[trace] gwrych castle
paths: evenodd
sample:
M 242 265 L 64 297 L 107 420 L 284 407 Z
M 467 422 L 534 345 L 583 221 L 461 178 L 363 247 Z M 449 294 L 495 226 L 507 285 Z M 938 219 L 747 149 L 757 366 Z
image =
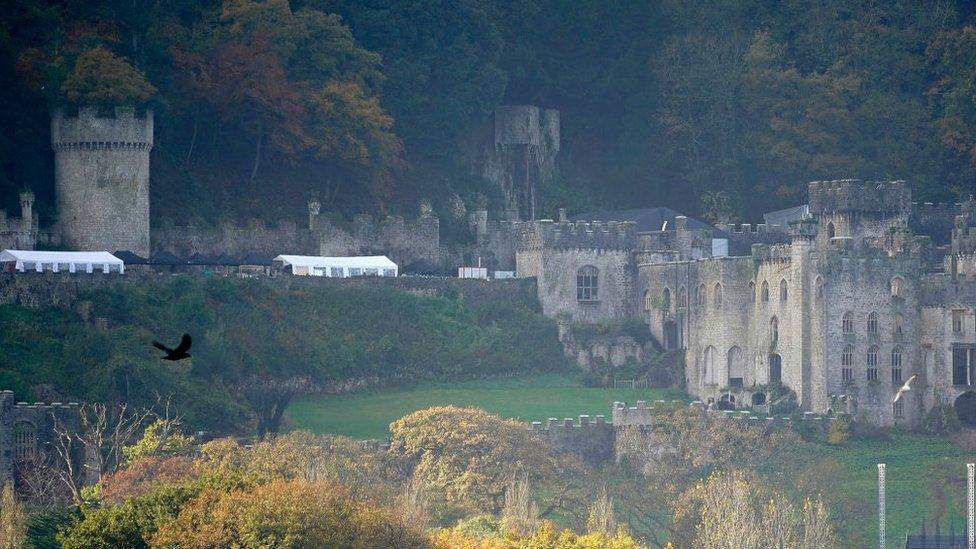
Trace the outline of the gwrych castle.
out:
M 53 113 L 51 124 L 59 220 L 55 227 L 39 228 L 30 193 L 21 195 L 22 218 L 0 217 L 0 247 L 30 249 L 39 244 L 86 250 L 129 251 L 146 257 L 158 253 L 240 256 L 248 253 L 342 255 L 383 253 L 403 265 L 420 260 L 451 267 L 479 262 L 493 271 L 515 271 L 518 277 L 535 277 L 542 312 L 563 322 L 595 323 L 627 318 L 642 318 L 660 347 L 684 353 L 686 391 L 706 405 L 728 408 L 763 406 L 784 388 L 792 391 L 801 409 L 812 412 L 843 411 L 875 424 L 917 426 L 936 403 L 953 405 L 964 423 L 976 426 L 976 204 L 914 204 L 906 182 L 844 180 L 811 182 L 807 204 L 767 215 L 765 224 L 713 226 L 663 207 L 581 214 L 569 219 L 561 210 L 558 220 L 540 220 L 539 188 L 554 177 L 559 146 L 559 112 L 531 106 L 504 106 L 473 142 L 467 155 L 472 171 L 500 187 L 506 198 L 505 210 L 491 220 L 485 209 L 464 212 L 476 243 L 451 246 L 440 242 L 438 217 L 424 207 L 416 220 L 355 218 L 351 229 L 335 227 L 320 215 L 320 203 L 310 201 L 307 227 L 289 220 L 271 228 L 251 222 L 213 227 L 150 226 L 150 154 L 153 144 L 153 114 L 119 109 L 109 114 L 88 109 Z M 893 403 L 894 392 L 915 375 L 909 396 Z

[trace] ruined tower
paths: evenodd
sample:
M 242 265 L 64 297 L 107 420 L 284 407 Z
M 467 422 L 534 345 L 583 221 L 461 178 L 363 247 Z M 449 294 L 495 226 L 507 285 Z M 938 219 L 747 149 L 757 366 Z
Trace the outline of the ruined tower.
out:
M 104 115 L 93 108 L 81 108 L 77 116 L 68 116 L 60 108 L 52 114 L 51 127 L 52 146 L 55 152 L 55 171 L 59 227 L 64 245 L 80 250 L 128 250 L 147 257 L 150 250 L 149 210 L 149 157 L 153 142 L 153 111 L 138 116 L 132 109 L 116 108 L 113 115 Z
M 541 214 L 541 186 L 555 176 L 555 159 L 560 147 L 560 120 L 558 110 L 545 110 L 535 106 L 500 106 L 495 109 L 493 139 L 485 145 L 480 174 L 502 188 L 506 203 L 506 216 L 511 220 L 537 220 Z

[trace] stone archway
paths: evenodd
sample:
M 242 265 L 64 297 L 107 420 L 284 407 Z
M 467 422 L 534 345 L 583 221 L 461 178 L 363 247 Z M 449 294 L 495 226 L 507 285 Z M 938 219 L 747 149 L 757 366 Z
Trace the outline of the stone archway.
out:
M 955 400 L 954 407 L 958 418 L 963 426 L 970 428 L 976 428 L 976 392 L 968 391 L 963 393 Z
M 724 393 L 720 398 L 717 404 L 717 409 L 722 410 L 736 410 L 736 400 L 735 396 L 728 393 Z
M 752 405 L 756 406 L 758 405 L 762 405 L 766 404 L 766 394 L 763 392 L 757 392 L 752 394 L 751 399 Z

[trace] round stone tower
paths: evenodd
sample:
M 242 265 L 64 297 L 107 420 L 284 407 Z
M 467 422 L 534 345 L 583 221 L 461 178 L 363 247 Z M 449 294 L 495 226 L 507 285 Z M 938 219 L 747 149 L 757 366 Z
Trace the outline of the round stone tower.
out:
M 51 123 L 52 146 L 55 152 L 55 172 L 59 227 L 64 245 L 80 250 L 130 251 L 147 257 L 150 251 L 149 200 L 150 151 L 153 144 L 153 114 L 150 110 L 143 116 L 137 116 L 132 109 L 116 108 L 113 116 L 103 116 L 94 108 L 81 108 L 77 116 L 68 116 L 60 109 L 53 112 Z

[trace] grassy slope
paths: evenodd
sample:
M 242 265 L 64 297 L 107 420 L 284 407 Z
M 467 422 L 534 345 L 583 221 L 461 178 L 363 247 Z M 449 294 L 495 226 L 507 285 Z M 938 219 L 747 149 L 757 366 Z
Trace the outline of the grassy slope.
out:
M 106 330 L 84 321 L 75 311 L 62 309 L 35 311 L 16 306 L 0 307 L 0 389 L 13 389 L 20 400 L 36 400 L 39 386 L 51 385 L 61 400 L 129 401 L 138 406 L 153 402 L 155 393 L 173 395 L 174 403 L 191 427 L 219 431 L 239 429 L 246 425 L 248 406 L 235 392 L 234 385 L 255 375 L 274 378 L 302 376 L 323 384 L 370 377 L 387 384 L 426 380 L 470 379 L 510 373 L 566 372 L 570 367 L 562 353 L 554 323 L 516 299 L 473 305 L 456 298 L 420 296 L 386 287 L 343 288 L 325 284 L 275 291 L 254 281 L 173 276 L 154 283 L 99 291 L 85 297 L 93 303 L 92 317 L 107 318 Z M 192 359 L 175 364 L 160 362 L 158 351 L 149 344 L 154 338 L 174 343 L 185 330 L 193 335 Z
M 321 432 L 337 433 L 358 438 L 382 438 L 388 435 L 387 427 L 392 421 L 416 410 L 432 406 L 452 404 L 479 407 L 506 417 L 532 421 L 542 421 L 550 417 L 575 417 L 582 414 L 610 416 L 612 402 L 619 400 L 633 403 L 640 399 L 647 400 L 683 398 L 680 392 L 663 389 L 640 390 L 591 388 L 582 387 L 568 376 L 544 375 L 531 378 L 512 378 L 495 380 L 426 384 L 414 388 L 342 395 L 310 396 L 299 399 L 288 408 L 287 415 L 291 426 Z

